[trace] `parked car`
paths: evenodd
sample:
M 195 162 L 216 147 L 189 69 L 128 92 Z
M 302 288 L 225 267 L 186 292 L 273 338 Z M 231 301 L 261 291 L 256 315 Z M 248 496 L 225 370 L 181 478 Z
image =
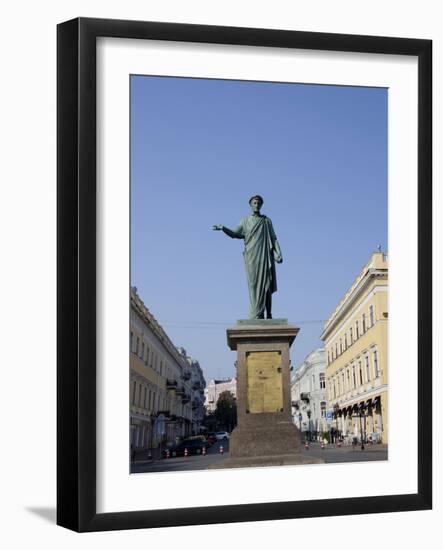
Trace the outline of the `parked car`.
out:
M 224 440 L 229 440 L 229 436 L 228 432 L 224 431 L 220 431 L 215 434 L 217 441 Z
M 200 455 L 202 452 L 204 447 L 207 448 L 209 443 L 200 439 L 187 439 L 176 445 L 173 445 L 164 450 L 163 451 L 163 458 L 166 458 L 168 450 L 170 457 L 184 456 L 185 449 L 187 449 L 189 455 Z

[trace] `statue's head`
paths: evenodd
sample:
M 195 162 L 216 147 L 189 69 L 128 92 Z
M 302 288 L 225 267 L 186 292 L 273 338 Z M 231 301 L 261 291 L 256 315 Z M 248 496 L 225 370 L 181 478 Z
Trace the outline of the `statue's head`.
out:
M 256 213 L 260 212 L 260 210 L 262 206 L 264 201 L 262 197 L 260 195 L 256 195 L 252 197 L 251 197 L 249 201 L 249 205 L 250 205 L 253 212 Z

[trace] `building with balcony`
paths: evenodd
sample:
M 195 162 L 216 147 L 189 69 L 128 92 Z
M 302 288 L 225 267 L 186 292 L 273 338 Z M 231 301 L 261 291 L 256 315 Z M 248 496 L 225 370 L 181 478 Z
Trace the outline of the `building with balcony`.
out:
M 373 254 L 327 321 L 321 339 L 325 342 L 326 356 L 326 382 L 328 409 L 333 415 L 333 428 L 344 437 L 354 437 L 379 441 L 387 444 L 388 438 L 388 303 L 388 256 L 380 251 Z
M 183 374 L 183 378 L 184 382 L 188 383 L 189 391 L 186 397 L 189 401 L 192 413 L 191 418 L 191 430 L 193 434 L 199 434 L 205 416 L 204 395 L 204 391 L 206 384 L 199 362 L 186 354 L 185 348 L 178 348 L 179 352 L 188 363 L 188 367 Z
M 235 398 L 237 397 L 237 382 L 235 376 L 234 378 L 220 379 L 214 379 L 209 382 L 204 392 L 206 412 L 209 414 L 213 413 L 215 410 L 217 405 L 217 401 L 221 393 L 225 391 L 230 391 Z
M 319 348 L 308 355 L 303 362 L 295 371 L 291 383 L 292 415 L 293 421 L 307 439 L 315 439 L 322 435 L 320 434 L 329 430 L 326 415 L 327 402 L 326 393 L 326 375 L 325 371 L 326 367 L 325 352 L 324 348 Z
M 166 333 L 138 295 L 136 289 L 132 287 L 130 299 L 130 406 L 131 448 L 133 452 L 146 450 L 156 451 L 161 445 L 173 443 L 177 437 L 181 438 L 199 433 L 204 414 L 203 397 L 205 382 L 201 367 L 197 361 L 187 356 L 184 348 L 176 348 Z

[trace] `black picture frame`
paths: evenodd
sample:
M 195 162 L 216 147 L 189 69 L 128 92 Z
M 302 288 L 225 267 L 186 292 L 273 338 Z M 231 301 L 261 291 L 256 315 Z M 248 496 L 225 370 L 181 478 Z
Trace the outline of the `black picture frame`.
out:
M 432 505 L 432 170 L 432 44 L 430 40 L 334 34 L 152 22 L 78 18 L 58 25 L 57 132 L 58 230 L 57 351 L 57 454 L 57 524 L 79 532 L 297 518 L 431 509 Z M 96 236 L 96 41 L 97 37 L 108 37 L 256 46 L 418 56 L 418 358 L 418 490 L 416 494 L 235 505 L 97 514 L 96 509 Z

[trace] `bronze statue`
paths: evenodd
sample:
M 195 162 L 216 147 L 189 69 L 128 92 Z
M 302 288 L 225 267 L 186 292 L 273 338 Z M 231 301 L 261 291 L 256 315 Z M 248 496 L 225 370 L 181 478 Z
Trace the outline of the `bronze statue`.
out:
M 253 213 L 242 219 L 237 227 L 232 230 L 222 225 L 214 225 L 213 230 L 221 230 L 227 235 L 232 238 L 245 239 L 244 257 L 248 283 L 250 303 L 249 319 L 263 319 L 266 311 L 266 319 L 272 319 L 272 294 L 277 290 L 275 262 L 279 263 L 283 261 L 280 247 L 275 234 L 271 220 L 266 216 L 261 214 L 260 210 L 264 201 L 260 195 L 255 195 L 249 201 Z

